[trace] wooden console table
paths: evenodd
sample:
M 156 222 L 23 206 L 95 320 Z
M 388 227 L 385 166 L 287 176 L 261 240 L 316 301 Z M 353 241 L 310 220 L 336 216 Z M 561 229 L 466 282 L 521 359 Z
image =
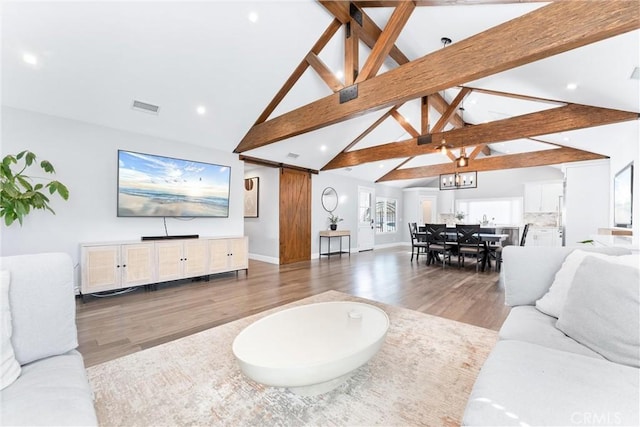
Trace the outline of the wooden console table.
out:
M 349 230 L 325 230 L 319 232 L 319 257 L 324 255 L 329 256 L 336 254 L 348 253 L 350 257 L 351 242 Z M 330 247 L 331 243 L 331 238 L 336 237 L 340 240 L 340 250 L 336 252 L 332 252 Z M 348 237 L 348 248 L 350 248 L 346 252 L 342 250 L 342 237 Z M 322 250 L 322 241 L 325 237 L 328 241 L 327 252 L 323 253 Z

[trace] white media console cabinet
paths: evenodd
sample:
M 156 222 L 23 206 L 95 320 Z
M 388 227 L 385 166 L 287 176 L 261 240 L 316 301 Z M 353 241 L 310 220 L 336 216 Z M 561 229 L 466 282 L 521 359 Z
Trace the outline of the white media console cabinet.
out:
M 81 294 L 89 294 L 151 284 L 241 270 L 248 272 L 248 237 L 202 237 L 201 238 L 142 241 L 87 243 L 81 244 Z

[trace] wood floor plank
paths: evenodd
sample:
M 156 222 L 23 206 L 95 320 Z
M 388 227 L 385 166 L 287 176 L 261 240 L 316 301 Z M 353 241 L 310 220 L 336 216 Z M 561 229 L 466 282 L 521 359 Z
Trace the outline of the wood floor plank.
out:
M 87 297 L 87 302 L 77 299 L 77 320 L 79 340 L 79 350 L 84 356 L 86 365 L 90 366 L 164 343 L 291 302 L 330 290 L 334 290 L 495 330 L 499 329 L 510 310 L 504 304 L 504 292 L 499 283 L 499 275 L 494 272 L 476 272 L 473 262 L 460 270 L 455 266 L 425 265 L 424 258 L 410 262 L 410 250 L 405 247 L 398 247 L 319 259 L 281 266 L 250 260 L 249 273 L 227 273 L 213 276 L 208 280 L 186 280 L 157 285 L 157 290 L 150 291 L 140 288 L 127 294 L 104 298 Z

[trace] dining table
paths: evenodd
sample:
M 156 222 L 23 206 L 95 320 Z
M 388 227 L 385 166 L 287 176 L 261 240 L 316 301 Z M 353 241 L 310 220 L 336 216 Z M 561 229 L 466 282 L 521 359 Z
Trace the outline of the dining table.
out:
M 483 255 L 481 267 L 481 270 L 484 271 L 487 264 L 491 267 L 490 260 L 490 251 L 492 247 L 503 246 L 505 242 L 509 237 L 509 234 L 500 233 L 496 233 L 495 229 L 487 228 L 481 228 L 479 233 L 476 234 L 484 244 L 485 250 L 483 251 Z M 447 238 L 446 244 L 457 245 L 457 231 L 455 227 L 447 227 L 445 231 Z M 416 234 L 416 238 L 421 241 L 426 241 L 426 233 L 423 227 L 419 227 L 423 229 Z M 427 265 L 431 258 L 430 253 L 427 257 Z

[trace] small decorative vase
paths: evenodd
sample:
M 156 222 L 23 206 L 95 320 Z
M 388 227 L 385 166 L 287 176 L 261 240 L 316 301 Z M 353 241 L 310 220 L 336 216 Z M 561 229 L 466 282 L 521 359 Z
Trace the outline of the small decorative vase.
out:
M 335 231 L 337 228 L 337 224 L 330 224 L 330 230 Z

